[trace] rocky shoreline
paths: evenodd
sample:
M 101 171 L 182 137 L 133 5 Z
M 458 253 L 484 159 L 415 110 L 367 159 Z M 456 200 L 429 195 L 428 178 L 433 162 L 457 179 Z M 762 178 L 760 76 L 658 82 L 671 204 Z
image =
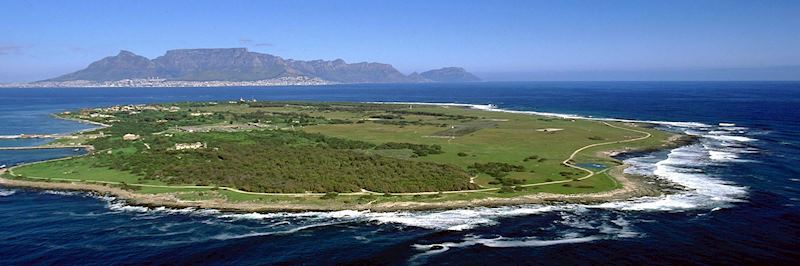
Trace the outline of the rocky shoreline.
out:
M 348 204 L 334 203 L 323 205 L 315 205 L 289 202 L 283 203 L 229 202 L 220 199 L 214 200 L 190 201 L 180 200 L 172 194 L 141 194 L 115 187 L 96 184 L 29 181 L 17 179 L 0 178 L 0 186 L 9 187 L 52 190 L 61 190 L 89 192 L 112 196 L 118 199 L 124 200 L 127 204 L 154 208 L 158 207 L 214 209 L 229 212 L 290 212 L 356 210 L 366 210 L 380 212 L 405 211 L 440 210 L 476 207 L 492 207 L 527 204 L 563 204 L 568 203 L 595 204 L 627 200 L 642 197 L 663 195 L 677 187 L 649 177 L 625 175 L 621 173 L 627 165 L 619 165 L 612 170 L 613 174 L 622 185 L 619 189 L 597 193 L 575 194 L 562 194 L 540 193 L 509 198 L 490 197 L 481 199 L 434 202 L 399 201 L 374 204 Z M 0 173 L 5 173 L 5 168 Z
M 142 194 L 107 185 L 80 183 L 67 183 L 32 181 L 0 177 L 0 186 L 37 189 L 79 191 L 90 192 L 113 196 L 124 201 L 128 204 L 147 207 L 189 208 L 212 209 L 230 212 L 290 212 L 356 210 L 365 210 L 378 212 L 440 210 L 476 207 L 492 207 L 527 204 L 564 204 L 568 203 L 595 204 L 628 200 L 641 197 L 660 196 L 684 188 L 652 177 L 630 175 L 622 173 L 628 165 L 617 165 L 608 172 L 621 184 L 621 188 L 597 193 L 569 194 L 538 193 L 507 198 L 493 197 L 470 200 L 456 200 L 437 202 L 405 201 L 387 202 L 372 204 L 347 204 L 335 202 L 323 205 L 298 203 L 294 202 L 272 203 L 242 202 L 229 202 L 222 199 L 191 201 L 181 200 L 172 194 Z M 695 143 L 698 137 L 688 135 L 676 134 L 661 146 L 644 149 L 633 149 L 615 150 L 602 152 L 603 156 L 613 157 L 671 149 Z M 4 175 L 7 169 L 0 169 L 0 176 Z

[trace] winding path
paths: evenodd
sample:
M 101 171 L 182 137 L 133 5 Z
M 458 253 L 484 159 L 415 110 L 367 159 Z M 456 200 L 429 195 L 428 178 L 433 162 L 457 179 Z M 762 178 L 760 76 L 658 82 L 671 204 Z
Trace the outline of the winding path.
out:
M 618 126 L 605 122 L 601 122 L 607 126 L 628 131 L 644 134 L 643 136 L 631 139 L 591 144 L 582 147 L 576 150 L 566 159 L 562 163 L 563 165 L 583 171 L 587 173 L 585 176 L 575 179 L 578 180 L 584 180 L 607 171 L 611 168 L 607 168 L 596 172 L 586 168 L 575 165 L 572 161 L 580 152 L 593 147 L 615 144 L 633 142 L 649 138 L 653 135 L 645 131 Z M 184 186 L 158 185 L 131 183 L 124 185 L 133 186 L 156 188 L 189 189 L 217 189 L 251 195 L 284 196 L 319 196 L 327 194 L 325 193 L 279 193 L 251 192 L 223 186 L 204 186 L 188 185 Z M 483 188 L 485 189 L 445 191 L 421 192 L 397 193 L 389 193 L 392 195 L 425 195 L 450 194 L 487 192 L 500 190 L 500 188 Z M 118 185 L 123 185 L 123 182 L 72 179 L 66 178 L 50 178 L 26 176 L 24 178 L 33 179 L 62 181 Z M 573 182 L 574 180 L 570 179 L 566 180 L 561 180 L 530 184 L 518 185 L 518 187 L 530 187 Z M 370 191 L 362 189 L 362 192 L 339 193 L 339 195 L 382 195 L 385 193 Z M 20 176 L 13 172 L 13 169 L 23 165 L 19 165 L 8 169 L 8 173 L 14 176 Z M 50 161 L 64 160 L 72 157 L 47 160 Z M 37 163 L 48 162 L 43 161 Z

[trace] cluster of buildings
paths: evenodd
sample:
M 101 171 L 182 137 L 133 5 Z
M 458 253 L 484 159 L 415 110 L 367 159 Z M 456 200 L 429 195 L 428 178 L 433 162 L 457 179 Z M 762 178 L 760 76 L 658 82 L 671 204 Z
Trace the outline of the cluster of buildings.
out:
M 114 113 L 125 112 L 132 115 L 148 110 L 157 111 L 177 112 L 181 110 L 181 108 L 177 106 L 171 106 L 167 107 L 163 106 L 138 104 L 140 105 L 120 105 L 102 108 L 84 109 L 80 111 L 80 117 L 87 118 L 113 118 L 114 116 L 108 113 Z M 193 113 L 192 116 L 198 116 L 213 115 L 213 113 Z M 72 115 L 69 111 L 61 113 L 64 115 Z
M 85 116 L 94 117 L 103 117 L 101 116 L 97 116 L 94 114 L 112 113 L 121 112 L 136 113 L 147 110 L 168 110 L 168 108 L 164 107 L 141 104 L 137 105 L 118 105 L 109 107 L 101 108 L 83 109 L 80 114 Z M 64 112 L 61 114 L 67 115 L 72 114 L 69 112 Z
M 264 80 L 248 81 L 180 81 L 155 78 L 143 79 L 127 79 L 112 81 L 92 81 L 86 80 L 64 81 L 54 81 L 14 84 L 0 84 L 0 87 L 31 88 L 40 88 L 44 87 L 49 88 L 57 87 L 61 88 L 84 87 L 217 87 L 266 86 L 292 86 L 299 85 L 304 86 L 323 85 L 334 84 L 332 82 L 321 79 L 302 76 L 284 77 Z
M 173 150 L 194 150 L 207 148 L 207 147 L 206 143 L 200 142 L 195 142 L 193 143 L 176 143 L 172 149 Z M 136 141 L 141 139 L 141 135 L 131 134 L 126 134 L 121 137 L 125 141 Z M 150 149 L 150 146 L 146 143 L 144 143 L 147 149 Z
M 174 147 L 174 150 L 193 150 L 197 149 L 206 148 L 207 147 L 205 143 L 199 142 L 196 142 L 192 143 L 176 143 Z

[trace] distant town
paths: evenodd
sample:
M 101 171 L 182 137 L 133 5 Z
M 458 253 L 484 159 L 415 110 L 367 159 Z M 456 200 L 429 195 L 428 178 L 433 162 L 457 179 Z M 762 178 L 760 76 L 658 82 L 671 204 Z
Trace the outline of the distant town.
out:
M 293 77 L 282 77 L 270 79 L 250 81 L 191 81 L 169 80 L 159 78 L 137 79 L 125 79 L 113 81 L 98 81 L 82 80 L 60 81 L 48 81 L 29 83 L 20 83 L 0 84 L 0 88 L 71 88 L 94 87 L 196 87 L 232 87 L 263 86 L 307 86 L 335 84 L 336 82 L 327 81 L 319 78 L 314 78 L 302 76 L 297 76 Z

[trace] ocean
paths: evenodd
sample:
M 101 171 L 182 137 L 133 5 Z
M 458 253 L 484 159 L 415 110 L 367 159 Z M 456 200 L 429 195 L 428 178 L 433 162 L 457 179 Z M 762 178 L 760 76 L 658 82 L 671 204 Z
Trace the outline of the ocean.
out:
M 231 213 L 209 210 L 134 207 L 112 197 L 76 192 L 32 190 L 0 187 L 0 264 L 246 264 L 379 264 L 383 265 L 590 264 L 800 264 L 800 86 L 800 82 L 483 82 L 435 84 L 368 84 L 307 87 L 225 88 L 150 88 L 0 89 L 0 135 L 73 132 L 93 126 L 51 118 L 51 113 L 81 108 L 138 103 L 248 99 L 271 100 L 461 103 L 494 110 L 652 121 L 666 129 L 699 136 L 701 141 L 681 148 L 625 157 L 630 171 L 683 185 L 689 189 L 672 195 L 593 205 L 530 205 L 438 211 L 381 213 L 362 211 L 280 213 Z M 71 149 L 0 151 L 0 166 L 67 156 L 80 152 Z M 0 147 L 40 145 L 41 140 L 0 140 Z

